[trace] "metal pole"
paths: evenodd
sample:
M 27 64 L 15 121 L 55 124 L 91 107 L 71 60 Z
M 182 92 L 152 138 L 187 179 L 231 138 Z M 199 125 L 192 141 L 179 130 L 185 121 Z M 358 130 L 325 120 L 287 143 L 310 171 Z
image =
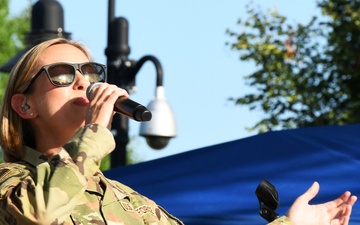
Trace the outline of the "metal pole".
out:
M 109 0 L 108 11 L 108 44 L 105 53 L 107 57 L 107 65 L 108 83 L 110 83 L 118 85 L 123 83 L 119 68 L 118 67 L 120 63 L 121 57 L 121 43 L 119 43 L 120 36 L 114 13 L 114 0 Z M 111 168 L 126 165 L 126 160 L 127 156 L 126 151 L 126 147 L 129 141 L 128 132 L 129 122 L 128 118 L 119 114 L 115 114 L 113 118 L 112 127 L 112 132 L 114 136 L 116 144 L 115 150 L 111 154 Z

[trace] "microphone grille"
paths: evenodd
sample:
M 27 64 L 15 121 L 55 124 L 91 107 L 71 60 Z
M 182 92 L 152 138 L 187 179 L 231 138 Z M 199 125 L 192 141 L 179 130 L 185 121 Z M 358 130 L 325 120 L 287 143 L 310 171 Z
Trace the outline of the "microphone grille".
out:
M 86 95 L 89 100 L 90 98 L 90 96 L 93 88 L 98 86 L 102 84 L 101 82 L 97 82 L 90 84 L 87 89 L 86 91 Z

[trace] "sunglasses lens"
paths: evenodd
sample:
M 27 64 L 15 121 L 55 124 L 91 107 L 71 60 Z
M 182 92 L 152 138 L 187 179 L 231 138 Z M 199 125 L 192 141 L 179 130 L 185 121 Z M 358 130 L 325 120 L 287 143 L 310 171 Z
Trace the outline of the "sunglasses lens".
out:
M 100 82 L 104 82 L 105 80 L 105 73 L 104 69 L 101 65 L 94 63 L 88 63 L 82 65 L 81 70 L 84 76 L 84 77 L 88 79 L 90 83 Z
M 50 76 L 52 83 L 57 86 L 66 86 L 71 84 L 74 80 L 75 75 L 75 71 L 73 67 L 70 65 L 62 64 L 64 65 L 57 65 L 51 66 L 48 68 L 48 72 Z

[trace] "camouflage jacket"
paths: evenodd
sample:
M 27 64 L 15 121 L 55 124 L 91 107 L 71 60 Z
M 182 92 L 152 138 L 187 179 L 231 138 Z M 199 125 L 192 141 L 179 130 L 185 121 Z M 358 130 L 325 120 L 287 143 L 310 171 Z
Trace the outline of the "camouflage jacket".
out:
M 267 225 L 291 225 L 293 224 L 287 217 L 283 216 L 281 217 L 280 217 L 275 220 L 269 224 Z
M 95 224 L 124 225 L 129 224 L 133 225 L 137 224 L 156 225 L 164 224 L 169 225 L 184 224 L 168 213 L 154 202 L 121 183 L 105 178 L 99 168 L 100 160 L 112 151 L 115 145 L 114 139 L 110 131 L 104 127 L 96 125 L 87 125 L 78 131 L 69 143 L 64 146 L 60 153 L 49 159 L 36 150 L 26 147 L 26 153 L 24 159 L 17 163 L 6 163 L 0 164 L 0 224 L 24 225 L 33 224 L 55 225 L 60 223 L 65 225 L 72 224 Z

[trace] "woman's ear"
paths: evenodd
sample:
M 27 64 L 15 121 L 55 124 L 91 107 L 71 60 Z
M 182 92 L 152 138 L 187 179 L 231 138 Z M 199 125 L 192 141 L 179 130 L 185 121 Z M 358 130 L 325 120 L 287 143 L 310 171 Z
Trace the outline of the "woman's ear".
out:
M 27 99 L 25 95 L 20 93 L 17 93 L 12 96 L 11 102 L 11 106 L 16 113 L 22 118 L 25 119 L 29 119 L 33 118 L 34 115 L 31 109 L 31 106 L 27 103 Z

